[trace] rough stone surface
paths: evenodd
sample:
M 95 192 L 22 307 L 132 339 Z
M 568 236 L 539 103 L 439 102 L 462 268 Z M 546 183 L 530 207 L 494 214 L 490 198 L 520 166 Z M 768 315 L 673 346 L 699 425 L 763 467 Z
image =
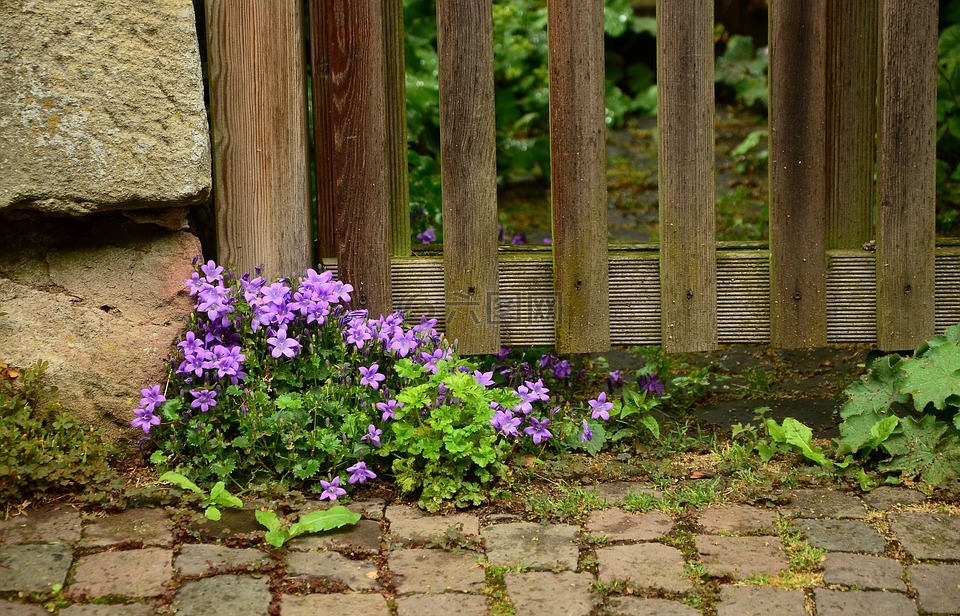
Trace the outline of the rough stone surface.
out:
M 868 590 L 894 590 L 906 593 L 907 588 L 902 578 L 903 567 L 900 563 L 893 559 L 876 556 L 835 552 L 828 552 L 825 557 L 823 575 L 825 584 L 836 584 L 857 587 Z
M 866 509 L 863 503 L 858 497 L 851 494 L 825 489 L 799 489 L 791 492 L 791 500 L 786 509 L 792 512 L 798 517 L 817 518 L 845 518 L 860 519 L 866 517 Z
M 170 517 L 164 510 L 155 508 L 128 509 L 119 513 L 109 514 L 104 518 L 85 527 L 82 532 L 81 547 L 104 547 L 127 542 L 141 543 L 145 546 L 169 547 L 173 542 L 172 523 Z
M 75 543 L 80 539 L 81 531 L 81 515 L 76 509 L 69 507 L 56 507 L 40 510 L 33 510 L 0 522 L 0 544 L 11 544 L 41 542 L 48 543 L 59 542 L 71 544 Z
M 960 516 L 925 513 L 903 512 L 888 515 L 890 526 L 909 553 L 916 558 L 922 560 L 960 560 Z
M 151 616 L 156 613 L 152 606 L 140 603 L 129 603 L 127 604 L 113 604 L 109 605 L 89 604 L 75 604 L 65 609 L 61 609 L 59 614 L 65 616 Z
M 299 596 L 293 595 L 282 595 L 280 616 L 313 616 L 329 614 L 335 614 L 339 616 L 390 616 L 390 610 L 384 597 L 378 594 L 346 593 L 348 594 L 315 594 Z
M 176 613 L 181 616 L 208 616 L 212 614 L 229 614 L 233 616 L 262 616 L 268 613 L 271 597 L 267 577 L 257 578 L 247 576 L 219 575 L 199 580 L 185 582 L 177 592 L 172 603 Z
M 747 586 L 724 585 L 721 589 L 721 595 L 720 602 L 717 606 L 717 616 L 803 616 L 807 614 L 804 595 L 803 591 Z
M 465 514 L 437 515 L 426 513 L 419 509 L 404 505 L 392 505 L 385 511 L 385 516 L 389 523 L 389 532 L 403 542 L 416 543 L 422 543 L 447 534 L 452 527 L 463 536 L 475 536 L 479 534 L 479 518 L 474 515 Z
M 782 548 L 781 540 L 774 536 L 738 537 L 728 537 L 701 535 L 696 538 L 696 546 L 707 572 L 714 576 L 728 576 L 740 579 L 753 576 L 774 576 L 788 568 L 789 564 Z
M 651 541 L 659 538 L 670 532 L 674 525 L 673 519 L 667 514 L 657 511 L 639 514 L 627 512 L 620 509 L 605 509 L 592 512 L 587 521 L 587 528 L 590 533 L 597 536 L 605 536 L 611 541 Z
M 172 552 L 158 548 L 146 548 L 135 550 L 97 553 L 79 558 L 77 564 L 69 591 L 72 596 L 94 598 L 109 595 L 121 595 L 133 597 L 149 597 L 162 594 L 172 579 Z
M 863 522 L 856 520 L 833 520 L 799 519 L 794 521 L 795 525 L 804 533 L 809 543 L 813 546 L 830 551 L 845 552 L 860 552 L 878 554 L 883 552 L 886 542 L 882 535 L 874 528 Z
M 291 552 L 286 558 L 288 575 L 304 578 L 316 578 L 332 580 L 340 583 L 352 590 L 370 590 L 379 588 L 378 577 L 378 567 L 375 562 L 369 561 L 351 560 L 336 552 Z
M 484 527 L 482 534 L 485 541 L 487 558 L 490 563 L 504 567 L 526 566 L 535 569 L 563 569 L 572 570 L 576 569 L 579 555 L 579 550 L 575 542 L 580 527 L 560 524 L 545 525 L 523 522 L 517 522 Z
M 242 536 L 251 537 L 264 534 L 264 527 L 256 520 L 255 513 L 256 509 L 249 503 L 244 503 L 249 506 L 241 508 L 227 508 L 221 509 L 221 519 L 216 521 L 206 518 L 203 513 L 198 512 L 192 516 L 189 529 L 199 536 L 210 539 L 228 539 Z
M 437 595 L 423 594 L 411 595 L 400 597 L 396 600 L 398 616 L 422 616 L 426 614 L 449 616 L 486 616 L 488 613 L 486 596 L 455 593 Z
M 0 344 L 6 363 L 25 368 L 40 359 L 48 361 L 47 382 L 59 388 L 61 398 L 79 420 L 103 428 L 106 438 L 131 444 L 136 434 L 129 426 L 142 386 L 165 382 L 169 367 L 165 359 L 181 333 L 194 304 L 182 284 L 193 273 L 191 260 L 201 252 L 198 240 L 188 233 L 156 233 L 93 221 L 60 223 L 56 235 L 46 235 L 47 227 L 37 231 L 0 221 L 0 313 Z
M 64 583 L 72 561 L 71 551 L 68 545 L 60 543 L 56 544 L 29 544 L 0 546 L 0 591 L 47 592 L 54 585 Z
M 204 575 L 213 571 L 228 569 L 256 569 L 271 563 L 268 555 L 258 549 L 250 548 L 232 548 L 224 546 L 207 544 L 186 544 L 181 547 L 180 553 L 176 557 L 174 565 L 181 576 L 192 577 Z
M 562 611 L 567 616 L 588 616 L 591 612 L 594 600 L 592 595 L 593 577 L 589 574 L 566 571 L 559 573 L 543 572 L 509 573 L 504 574 L 504 581 L 508 595 L 518 614 L 532 614 L 545 613 L 545 606 L 563 606 Z
M 889 510 L 898 505 L 913 505 L 925 502 L 927 498 L 924 494 L 916 490 L 905 488 L 901 488 L 890 486 L 880 486 L 862 496 L 867 505 L 875 509 L 884 510 Z
M 603 613 L 610 616 L 698 616 L 700 612 L 691 607 L 677 601 L 672 601 L 664 599 L 649 599 L 625 596 L 611 598 L 609 604 Z
M 0 600 L 0 616 L 48 616 L 48 612 L 38 605 L 32 604 L 27 604 L 10 601 Z
M 941 565 L 921 564 L 908 567 L 911 585 L 917 590 L 919 606 L 927 613 L 960 614 L 960 565 Z
M 458 592 L 475 593 L 482 592 L 485 586 L 485 574 L 483 569 L 478 563 L 476 554 L 468 551 L 454 552 L 431 549 L 402 549 L 390 553 L 388 560 L 388 566 L 395 576 L 394 580 L 398 594 Z
M 24 209 L 74 215 L 107 210 L 194 204 L 205 200 L 210 191 L 210 151 L 194 10 L 190 0 L 164 0 L 146 5 L 136 0 L 99 0 L 93 3 L 31 2 L 16 0 L 0 4 L 0 76 L 0 169 L 0 209 Z
M 821 588 L 817 588 L 814 592 L 817 612 L 818 616 L 916 616 L 918 612 L 915 602 L 903 594 L 878 591 L 840 591 Z
M 725 504 L 707 507 L 700 515 L 698 521 L 706 533 L 713 534 L 721 532 L 741 534 L 754 533 L 772 533 L 775 527 L 776 519 L 776 514 L 774 510 L 755 507 L 739 504 Z
M 293 550 L 308 551 L 322 548 L 374 554 L 380 550 L 381 536 L 381 531 L 378 521 L 360 519 L 355 525 L 343 527 L 322 533 L 306 535 L 294 538 L 286 545 Z
M 622 580 L 637 588 L 666 590 L 673 592 L 685 592 L 693 589 L 693 582 L 683 574 L 683 557 L 678 549 L 658 543 L 640 543 L 597 549 L 599 580 L 610 585 L 617 580 Z

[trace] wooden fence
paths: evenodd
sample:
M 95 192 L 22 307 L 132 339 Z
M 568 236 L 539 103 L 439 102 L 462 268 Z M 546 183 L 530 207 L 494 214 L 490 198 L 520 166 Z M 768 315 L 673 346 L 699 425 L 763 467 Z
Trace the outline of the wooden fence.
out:
M 935 136 L 937 0 L 772 0 L 770 15 L 770 246 L 715 242 L 713 1 L 662 0 L 657 4 L 660 246 L 607 246 L 602 0 L 548 0 L 553 247 L 497 247 L 492 0 L 438 0 L 438 28 L 444 245 L 442 253 L 411 255 L 407 186 L 401 0 L 309 0 L 319 257 L 358 289 L 355 303 L 376 313 L 399 308 L 436 317 L 465 352 L 491 352 L 503 345 L 555 344 L 560 352 L 599 351 L 613 345 L 662 343 L 671 351 L 708 350 L 720 343 L 769 342 L 778 347 L 812 347 L 834 342 L 875 342 L 883 349 L 907 349 L 960 318 L 960 246 L 935 245 Z M 261 263 L 274 274 L 301 271 L 311 263 L 302 8 L 298 0 L 206 0 L 219 256 L 245 271 Z M 875 239 L 875 252 L 861 248 Z

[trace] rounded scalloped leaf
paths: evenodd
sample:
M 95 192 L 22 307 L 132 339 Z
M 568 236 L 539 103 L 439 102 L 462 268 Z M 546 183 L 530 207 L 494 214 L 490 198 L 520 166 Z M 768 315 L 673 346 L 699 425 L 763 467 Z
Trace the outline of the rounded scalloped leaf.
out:
M 947 399 L 960 393 L 960 343 L 953 341 L 947 341 L 932 347 L 921 357 L 904 363 L 902 370 L 904 374 L 903 388 L 912 395 L 916 409 L 921 410 L 931 402 L 937 410 L 944 410 L 947 405 Z

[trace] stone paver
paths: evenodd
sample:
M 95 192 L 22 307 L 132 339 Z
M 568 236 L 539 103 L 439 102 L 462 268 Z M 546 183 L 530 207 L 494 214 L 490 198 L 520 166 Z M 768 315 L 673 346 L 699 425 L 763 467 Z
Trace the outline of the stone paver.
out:
M 486 616 L 488 613 L 486 596 L 455 593 L 437 595 L 425 594 L 417 594 L 400 597 L 396 600 L 398 616 L 421 616 L 428 614 L 447 616 Z
M 625 596 L 621 597 L 612 597 L 603 613 L 608 616 L 700 616 L 699 611 L 680 602 L 663 599 L 650 599 L 635 597 Z
M 518 615 L 527 614 L 539 614 L 549 610 L 548 606 L 563 606 L 562 611 L 567 616 L 588 616 L 593 608 L 594 601 L 592 593 L 593 578 L 590 574 L 565 571 L 560 573 L 542 572 L 507 573 L 503 576 L 508 596 Z
M 774 532 L 777 516 L 774 510 L 739 504 L 725 504 L 707 507 L 700 515 L 698 521 L 707 534 L 716 534 L 720 532 L 742 534 L 755 533 L 764 533 L 768 534 Z
M 317 578 L 333 580 L 343 584 L 352 590 L 371 590 L 379 588 L 378 577 L 378 567 L 376 563 L 369 561 L 351 560 L 336 552 L 291 552 L 286 559 L 288 576 L 293 576 L 303 578 Z
M 651 488 L 648 484 L 640 482 L 630 481 L 622 481 L 620 482 L 613 482 L 599 483 L 592 486 L 592 491 L 599 496 L 609 505 L 617 506 L 622 504 L 626 498 L 631 493 L 645 493 L 660 499 L 663 496 L 662 491 Z
M 377 521 L 362 519 L 354 525 L 343 527 L 322 533 L 305 535 L 295 538 L 285 545 L 294 550 L 306 551 L 320 549 L 331 549 L 368 554 L 375 554 L 379 552 L 381 545 L 381 528 Z
M 163 594 L 166 585 L 172 581 L 172 551 L 160 548 L 146 548 L 134 550 L 98 553 L 80 557 L 73 575 L 74 580 L 68 591 L 72 596 L 94 598 L 109 595 L 120 595 L 134 597 L 148 597 Z
M 714 576 L 727 576 L 741 579 L 753 576 L 775 576 L 790 566 L 783 550 L 780 538 L 775 536 L 728 537 L 705 535 L 701 535 L 696 538 L 696 546 L 708 574 Z
M 655 540 L 669 533 L 674 525 L 674 521 L 668 514 L 657 511 L 645 513 L 632 513 L 616 508 L 591 512 L 586 523 L 587 531 L 596 536 L 606 536 L 609 541 L 650 541 Z
M 887 542 L 878 531 L 864 522 L 856 520 L 835 520 L 797 519 L 793 522 L 804 534 L 810 545 L 830 551 L 845 552 L 857 552 L 879 554 L 883 552 Z
M 791 502 L 784 508 L 799 517 L 818 518 L 845 518 L 860 519 L 865 518 L 867 514 L 865 505 L 858 497 L 852 494 L 826 489 L 798 489 L 791 492 Z
M 402 505 L 392 505 L 386 509 L 385 516 L 389 523 L 389 532 L 404 542 L 413 542 L 422 543 L 447 534 L 452 527 L 463 536 L 475 536 L 479 534 L 479 519 L 476 515 L 464 514 L 438 515 L 427 513 L 413 507 Z
M 257 569 L 271 563 L 268 555 L 260 550 L 253 548 L 232 548 L 224 546 L 207 544 L 184 544 L 175 560 L 174 567 L 179 571 L 180 575 L 190 577 L 201 576 L 217 570 L 232 569 Z
M 456 592 L 477 593 L 482 592 L 485 586 L 485 572 L 477 560 L 477 555 L 468 551 L 454 552 L 432 549 L 402 549 L 390 553 L 388 560 L 388 568 L 393 572 L 395 585 L 399 594 Z
M 194 533 L 209 539 L 229 539 L 237 537 L 249 537 L 261 535 L 265 532 L 264 527 L 256 520 L 255 513 L 256 509 L 250 505 L 241 509 L 229 508 L 221 509 L 221 519 L 216 521 L 210 520 L 201 513 L 197 513 L 192 519 L 190 525 L 190 530 Z
M 960 565 L 943 565 L 922 564 L 909 566 L 910 583 L 917 590 L 919 606 L 927 613 L 960 614 Z
M 721 589 L 720 601 L 717 607 L 717 616 L 806 616 L 805 597 L 803 591 L 763 587 L 724 585 Z
M 523 522 L 486 526 L 481 533 L 485 541 L 487 558 L 489 562 L 497 566 L 510 567 L 526 566 L 535 569 L 546 569 L 553 570 L 560 568 L 571 570 L 576 569 L 579 555 L 579 550 L 575 541 L 580 529 L 576 526 L 559 524 L 545 525 Z
M 79 543 L 80 547 L 103 547 L 130 542 L 141 543 L 145 546 L 169 547 L 173 544 L 172 523 L 170 517 L 163 509 L 154 508 L 129 509 L 119 513 L 109 514 L 104 518 L 85 527 L 82 532 L 82 537 Z
M 0 616 L 48 616 L 48 612 L 40 606 L 9 601 L 0 600 Z
M 80 540 L 81 532 L 81 517 L 79 512 L 71 507 L 56 507 L 31 512 L 15 516 L 7 520 L 0 521 L 0 543 L 5 544 L 31 543 L 35 542 L 52 543 L 59 542 L 73 544 Z
M 844 591 L 819 588 L 814 590 L 817 616 L 917 616 L 918 612 L 917 607 L 913 600 L 903 594 L 878 591 Z
M 920 560 L 960 560 L 960 516 L 926 513 L 903 512 L 888 515 L 890 526 L 901 543 L 911 555 Z
M 271 599 L 267 577 L 256 578 L 249 576 L 227 575 L 219 575 L 203 579 L 185 582 L 176 594 L 172 604 L 178 616 L 208 616 L 212 614 L 228 614 L 232 616 L 262 616 L 267 614 Z
M 65 609 L 61 609 L 59 614 L 63 616 L 151 616 L 156 613 L 152 606 L 140 603 L 125 604 L 102 605 L 94 604 L 75 604 Z
M 835 584 L 858 587 L 867 590 L 890 590 L 906 592 L 907 588 L 902 578 L 903 572 L 903 567 L 897 560 L 876 556 L 835 552 L 828 552 L 824 560 L 823 571 L 824 582 L 831 585 Z
M 657 543 L 641 543 L 615 546 L 597 549 L 599 580 L 607 584 L 622 580 L 637 588 L 659 589 L 675 592 L 686 592 L 693 589 L 693 582 L 683 574 L 683 555 L 675 548 Z
M 54 544 L 29 544 L 0 546 L 0 591 L 48 592 L 53 585 L 64 583 L 72 561 L 71 549 L 68 545 L 61 543 Z
M 336 594 L 313 594 L 300 596 L 292 595 L 282 595 L 280 616 L 313 616 L 331 614 L 338 616 L 390 616 L 390 610 L 385 598 L 379 594 L 340 593 Z
M 880 510 L 888 510 L 898 505 L 913 505 L 925 502 L 927 498 L 924 494 L 916 490 L 905 488 L 901 488 L 890 486 L 880 486 L 870 492 L 864 494 L 862 498 L 868 506 Z

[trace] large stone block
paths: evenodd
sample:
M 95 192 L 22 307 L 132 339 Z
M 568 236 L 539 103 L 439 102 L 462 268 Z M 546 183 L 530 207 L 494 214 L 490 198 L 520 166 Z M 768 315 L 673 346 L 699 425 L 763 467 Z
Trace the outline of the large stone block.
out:
M 0 7 L 0 209 L 37 211 L 74 215 L 101 211 L 183 206 L 204 202 L 209 197 L 211 181 L 209 134 L 205 109 L 194 9 L 191 0 L 98 0 L 94 2 L 60 2 L 53 0 L 6 0 Z
M 192 258 L 200 253 L 199 241 L 189 233 L 162 231 L 128 222 L 115 215 L 96 215 L 84 219 L 0 224 L 0 360 L 23 368 L 40 359 L 49 361 L 48 382 L 58 387 L 63 408 L 82 420 L 104 428 L 109 438 L 134 443 L 139 433 L 129 427 L 141 388 L 153 383 L 165 383 L 169 366 L 167 359 L 194 306 L 182 283 L 192 274 Z

